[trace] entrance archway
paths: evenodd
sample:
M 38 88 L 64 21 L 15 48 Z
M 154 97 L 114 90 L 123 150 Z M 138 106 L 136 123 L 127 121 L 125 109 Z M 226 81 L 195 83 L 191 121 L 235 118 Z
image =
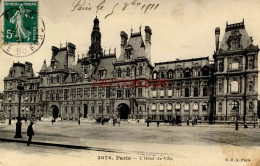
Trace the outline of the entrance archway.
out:
M 130 112 L 129 106 L 127 104 L 121 103 L 123 104 L 119 104 L 118 107 L 118 112 L 120 119 L 128 119 L 128 116 Z
M 52 105 L 54 106 L 51 106 L 53 118 L 55 119 L 58 118 L 59 112 L 59 110 L 57 106 L 56 105 Z

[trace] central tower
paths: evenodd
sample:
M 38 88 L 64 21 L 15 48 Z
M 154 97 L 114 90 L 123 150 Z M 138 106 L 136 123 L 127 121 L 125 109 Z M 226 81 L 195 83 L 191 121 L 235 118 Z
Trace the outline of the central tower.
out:
M 93 60 L 97 60 L 101 57 L 103 56 L 101 44 L 101 35 L 99 25 L 99 21 L 97 17 L 96 17 L 93 22 L 94 22 L 93 30 L 91 34 L 91 47 L 90 45 L 88 54 L 92 61 Z

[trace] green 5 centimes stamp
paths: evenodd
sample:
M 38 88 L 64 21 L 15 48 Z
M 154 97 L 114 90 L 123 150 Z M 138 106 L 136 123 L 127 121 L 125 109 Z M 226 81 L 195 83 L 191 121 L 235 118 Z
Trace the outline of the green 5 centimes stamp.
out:
M 37 43 L 37 33 L 38 19 L 38 15 L 35 13 L 38 13 L 38 2 L 36 1 L 28 2 L 26 1 L 10 2 L 6 1 L 8 2 L 4 2 L 4 11 L 9 11 L 9 13 L 4 15 L 5 19 L 4 20 L 4 42 L 11 43 L 15 43 L 19 42 L 24 43 Z
M 45 25 L 42 19 L 39 15 L 38 6 L 38 1 L 31 0 L 29 1 L 23 0 L 25 1 L 3 1 L 1 5 L 3 5 L 2 12 L 0 16 L 0 24 L 3 26 L 0 30 L 0 45 L 3 51 L 7 54 L 13 56 L 22 57 L 30 55 L 36 52 L 42 45 L 44 41 L 45 37 Z

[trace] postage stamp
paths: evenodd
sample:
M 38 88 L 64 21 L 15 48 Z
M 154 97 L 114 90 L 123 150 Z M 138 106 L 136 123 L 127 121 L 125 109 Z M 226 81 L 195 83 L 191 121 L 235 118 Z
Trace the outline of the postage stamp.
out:
M 42 45 L 44 41 L 45 37 L 45 27 L 44 23 L 42 19 L 39 15 L 38 1 L 23 1 L 2 1 L 3 8 L 0 17 L 0 23 L 2 27 L 0 30 L 0 45 L 3 51 L 7 54 L 13 56 L 22 57 L 30 55 L 36 52 Z
M 4 42 L 11 43 L 19 43 L 17 42 L 26 43 L 37 43 L 37 37 L 38 15 L 35 13 L 38 13 L 38 3 L 37 1 L 27 2 L 26 1 L 14 2 L 6 1 L 8 2 L 4 2 L 4 11 L 8 11 L 9 12 L 4 14 L 5 19 L 4 20 Z

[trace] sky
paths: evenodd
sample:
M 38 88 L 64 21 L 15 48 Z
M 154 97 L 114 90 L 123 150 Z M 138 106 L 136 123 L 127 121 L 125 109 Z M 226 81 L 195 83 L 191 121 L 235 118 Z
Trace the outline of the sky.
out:
M 141 25 L 142 34 L 144 40 L 144 27 L 148 25 L 152 30 L 151 60 L 154 65 L 155 62 L 172 61 L 177 59 L 183 59 L 203 57 L 208 57 L 213 60 L 213 56 L 215 48 L 215 28 L 220 26 L 220 39 L 221 41 L 225 30 L 226 22 L 230 24 L 241 22 L 244 17 L 246 29 L 249 35 L 253 37 L 254 43 L 256 45 L 260 44 L 260 11 L 260 1 L 230 0 L 173 0 L 171 1 L 161 0 L 69 0 L 40 0 L 38 13 L 45 23 L 45 40 L 41 48 L 36 52 L 29 56 L 21 58 L 9 56 L 0 49 L 0 80 L 2 80 L 6 77 L 13 62 L 23 62 L 28 61 L 33 63 L 33 68 L 35 73 L 39 72 L 45 58 L 49 66 L 52 53 L 51 46 L 65 46 L 65 42 L 70 42 L 76 45 L 76 54 L 81 54 L 87 52 L 91 42 L 90 36 L 93 28 L 93 21 L 96 16 L 99 18 L 102 37 L 101 41 L 103 49 L 108 51 L 109 47 L 113 53 L 115 46 L 116 48 L 117 57 L 119 57 L 120 49 L 120 31 L 125 31 L 130 37 L 131 27 L 134 32 L 138 32 Z M 77 7 L 73 12 L 74 7 L 78 2 L 81 4 L 85 3 L 84 7 L 91 7 L 91 10 L 83 10 L 79 11 Z M 144 13 L 145 9 L 150 4 L 160 5 L 155 9 L 149 9 Z M 102 10 L 96 10 L 96 8 L 102 1 L 104 2 Z M 132 5 L 131 2 L 142 3 L 138 7 Z M 3 81 L 0 82 L 0 91 L 3 91 Z M 123 12 L 122 10 L 126 3 L 129 4 Z M 106 17 L 111 12 L 114 7 L 113 14 Z M 140 8 L 145 5 L 143 9 Z

